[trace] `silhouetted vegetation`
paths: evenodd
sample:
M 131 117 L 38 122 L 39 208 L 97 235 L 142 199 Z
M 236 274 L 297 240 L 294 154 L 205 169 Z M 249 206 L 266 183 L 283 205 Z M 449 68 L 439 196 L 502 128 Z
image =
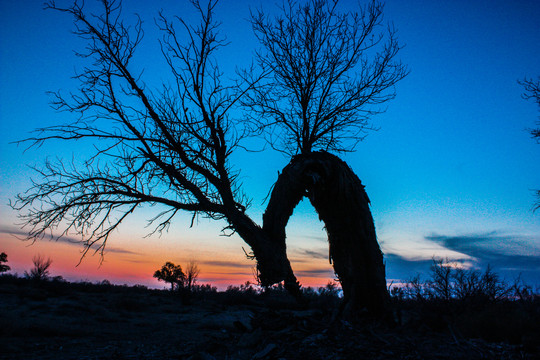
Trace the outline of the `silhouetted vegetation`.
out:
M 540 294 L 529 286 L 522 283 L 519 278 L 510 284 L 501 279 L 489 266 L 482 272 L 478 270 L 461 268 L 459 263 L 435 258 L 431 267 L 430 277 L 423 282 L 419 275 L 402 285 L 390 287 L 398 322 L 415 326 L 423 326 L 433 331 L 448 333 L 453 339 L 482 338 L 489 341 L 501 341 L 517 344 L 527 342 L 532 338 L 540 341 Z
M 186 266 L 184 287 L 185 286 L 186 287 L 188 292 L 192 292 L 193 289 L 197 281 L 200 271 L 200 270 L 197 264 L 194 260 L 190 260 Z
M 525 92 L 523 93 L 522 97 L 527 100 L 531 100 L 535 102 L 538 106 L 540 111 L 540 76 L 535 80 L 531 78 L 529 79 L 526 78 L 518 83 L 523 86 Z M 540 144 L 540 128 L 536 128 L 530 129 L 530 132 L 533 138 Z M 540 190 L 536 190 L 536 194 L 538 199 L 534 207 L 535 211 L 540 208 Z M 537 121 L 537 125 L 540 125 L 540 121 Z
M 161 269 L 155 271 L 153 277 L 158 279 L 159 281 L 163 281 L 171 284 L 171 291 L 177 288 L 183 287 L 186 277 L 180 265 L 176 265 L 171 262 L 166 262 Z
M 341 290 L 335 281 L 322 288 L 302 288 L 304 300 L 301 304 L 280 284 L 268 287 L 247 283 L 220 291 L 208 284 L 193 284 L 189 303 L 184 301 L 182 292 L 150 289 L 144 286 L 114 285 L 105 280 L 98 283 L 65 281 L 59 277 L 42 282 L 7 274 L 0 277 L 0 345 L 3 351 L 0 358 L 15 359 L 40 358 L 70 359 L 88 357 L 95 358 L 196 359 L 271 359 L 275 358 L 298 359 L 356 359 L 360 354 L 371 359 L 468 359 L 472 358 L 501 359 L 533 359 L 540 355 L 540 297 L 522 283 L 506 284 L 489 268 L 482 272 L 456 268 L 436 259 L 429 278 L 425 281 L 415 280 L 401 286 L 392 287 L 392 301 L 396 317 L 395 324 L 385 324 L 366 316 L 353 324 L 335 317 L 340 305 Z
M 188 294 L 200 290 L 196 284 L 200 271 L 199 267 L 195 261 L 192 260 L 187 263 L 185 273 L 182 269 L 181 265 L 176 265 L 171 262 L 166 262 L 161 269 L 155 271 L 153 277 L 158 279 L 159 281 L 163 281 L 171 284 L 171 291 L 177 290 L 177 291 Z
M 261 10 L 253 11 L 250 20 L 255 34 L 263 49 L 256 53 L 255 59 L 261 70 L 269 74 L 241 100 L 249 110 L 247 114 L 260 131 L 266 134 L 268 143 L 274 148 L 291 156 L 310 153 L 316 149 L 334 152 L 352 151 L 373 127 L 369 125 L 369 120 L 373 115 L 385 111 L 378 106 L 395 97 L 395 85 L 408 74 L 407 68 L 396 59 L 400 48 L 395 27 L 389 26 L 383 31 L 383 4 L 377 1 L 370 1 L 358 8 L 358 12 L 341 13 L 337 1 L 310 0 L 304 2 L 284 1 L 279 15 L 271 16 Z
M 540 76 L 535 80 L 531 78 L 527 80 L 527 78 L 523 80 L 518 82 L 519 84 L 523 86 L 525 92 L 523 93 L 522 97 L 527 100 L 531 100 L 535 102 L 540 108 Z M 537 142 L 540 142 L 540 128 L 530 129 L 530 133 Z M 540 126 L 540 121 L 536 123 Z
M 130 22 L 122 16 L 122 1 L 103 0 L 98 14 L 90 13 L 84 2 L 75 1 L 68 5 L 48 0 L 44 7 L 71 16 L 75 24 L 73 32 L 86 46 L 78 55 L 86 65 L 74 78 L 80 87 L 69 95 L 53 92 L 51 104 L 54 109 L 75 114 L 74 121 L 38 129 L 34 137 L 24 140 L 31 148 L 52 140 L 72 141 L 86 139 L 95 145 L 95 152 L 85 159 L 69 164 L 47 160 L 42 168 L 35 168 L 40 179 L 11 203 L 29 229 L 28 238 L 36 240 L 58 230 L 60 238 L 69 231 L 85 235 L 85 253 L 91 248 L 103 251 L 109 237 L 129 215 L 146 204 L 163 208 L 150 222 L 158 233 L 167 229 L 177 214 L 184 212 L 227 221 L 224 233 L 237 233 L 249 246 L 262 283 L 267 286 L 284 281 L 285 287 L 298 297 L 300 289 L 286 252 L 285 227 L 294 207 L 303 197 L 308 196 L 328 229 L 332 263 L 342 285 L 347 309 L 364 308 L 382 313 L 388 302 L 383 261 L 376 238 L 367 195 L 360 180 L 344 162 L 330 152 L 352 151 L 372 127 L 369 122 L 372 116 L 384 111 L 384 104 L 395 97 L 395 86 L 409 71 L 397 58 L 400 50 L 395 29 L 383 19 L 383 4 L 376 0 L 358 6 L 356 11 L 343 13 L 334 0 L 284 1 L 277 17 L 269 16 L 262 10 L 252 12 L 250 21 L 256 38 L 262 47 L 249 71 L 239 71 L 234 81 L 220 69 L 219 50 L 227 44 L 216 18 L 217 1 L 191 1 L 198 16 L 198 24 L 160 12 L 155 22 L 161 33 L 160 45 L 170 78 L 155 89 L 145 82 L 145 73 L 134 60 L 143 38 L 143 20 L 135 15 Z M 248 137 L 285 153 L 296 168 L 295 179 L 280 175 L 278 182 L 291 185 L 293 203 L 279 191 L 273 191 L 261 226 L 255 223 L 246 211 L 252 201 L 243 191 L 232 155 L 247 145 L 242 141 Z M 346 206 L 330 206 L 341 201 L 350 200 Z M 336 229 L 351 223 L 341 234 Z
M 41 281 L 49 279 L 50 274 L 49 269 L 52 264 L 52 259 L 48 258 L 46 259 L 39 254 L 32 258 L 33 268 L 29 272 L 25 272 L 25 277 L 26 277 L 32 280 Z
M 8 260 L 7 259 L 7 254 L 3 252 L 0 255 L 0 273 L 2 273 L 6 272 L 10 270 L 10 267 L 7 265 L 6 264 Z

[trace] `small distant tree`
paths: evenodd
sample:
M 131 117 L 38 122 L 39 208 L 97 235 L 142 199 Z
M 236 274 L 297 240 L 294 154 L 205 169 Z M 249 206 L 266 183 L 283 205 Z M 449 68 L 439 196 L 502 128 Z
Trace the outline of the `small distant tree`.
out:
M 407 281 L 403 288 L 403 296 L 408 299 L 419 300 L 417 301 L 422 301 L 426 300 L 427 294 L 426 287 L 424 283 L 422 282 L 419 274 L 418 274 Z
M 491 301 L 503 299 L 509 296 L 513 289 L 513 288 L 506 283 L 498 274 L 494 272 L 490 265 L 488 265 L 485 271 L 480 279 L 481 283 L 480 292 L 480 296 L 484 297 Z
M 432 278 L 427 285 L 429 288 L 433 297 L 448 300 L 452 297 L 453 293 L 453 269 L 448 260 L 439 259 L 433 258 L 433 262 L 431 268 L 431 274 Z
M 46 259 L 39 254 L 34 256 L 32 260 L 34 266 L 29 273 L 25 271 L 25 277 L 34 280 L 47 280 L 50 274 L 49 269 L 52 264 L 52 259 L 48 258 Z
M 470 298 L 478 297 L 478 295 L 482 293 L 482 276 L 479 271 L 475 270 L 456 269 L 455 273 L 453 276 L 455 284 L 454 289 L 456 298 L 462 300 Z M 488 266 L 487 273 L 492 272 Z
M 189 261 L 186 267 L 185 274 L 185 287 L 187 287 L 188 291 L 191 292 L 193 287 L 195 284 L 198 278 L 200 271 L 200 270 L 197 264 L 194 260 L 190 260 L 192 261 Z
M 7 263 L 7 254 L 3 252 L 0 255 L 0 273 L 6 272 L 10 270 L 10 268 L 9 266 L 4 264 L 5 263 Z
M 324 287 L 320 287 L 318 290 L 319 295 L 330 296 L 338 296 L 341 289 L 339 285 L 340 284 L 335 281 L 328 281 L 327 285 Z
M 162 268 L 156 271 L 153 276 L 159 280 L 157 281 L 163 281 L 171 284 L 171 292 L 176 288 L 183 287 L 186 279 L 186 276 L 182 270 L 181 265 L 176 265 L 171 262 L 166 262 L 162 267 Z

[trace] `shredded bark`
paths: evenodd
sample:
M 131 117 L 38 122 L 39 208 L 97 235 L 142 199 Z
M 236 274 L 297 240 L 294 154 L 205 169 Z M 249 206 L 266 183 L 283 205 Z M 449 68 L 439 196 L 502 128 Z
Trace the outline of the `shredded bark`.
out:
M 277 244 L 284 247 L 286 239 L 286 225 L 296 206 L 304 196 L 308 197 L 325 226 L 328 235 L 330 260 L 341 283 L 344 293 L 343 312 L 350 316 L 365 308 L 376 314 L 382 314 L 387 306 L 389 297 L 386 287 L 385 270 L 382 253 L 377 242 L 375 228 L 369 205 L 370 201 L 360 180 L 347 164 L 334 155 L 324 152 L 316 152 L 294 157 L 279 176 L 271 195 L 269 203 L 263 218 L 263 228 Z

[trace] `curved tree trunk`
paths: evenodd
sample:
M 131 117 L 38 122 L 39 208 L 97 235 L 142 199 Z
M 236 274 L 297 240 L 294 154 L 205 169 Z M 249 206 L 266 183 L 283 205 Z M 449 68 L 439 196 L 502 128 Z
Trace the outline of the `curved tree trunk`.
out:
M 353 316 L 359 311 L 364 308 L 376 315 L 382 315 L 386 309 L 389 301 L 389 295 L 386 287 L 385 270 L 382 253 L 377 242 L 373 219 L 369 207 L 370 202 L 361 182 L 348 165 L 337 157 L 325 152 L 316 152 L 294 157 L 279 176 L 271 195 L 269 203 L 263 218 L 263 230 L 272 239 L 271 243 L 278 247 L 279 252 L 286 251 L 285 241 L 286 237 L 285 227 L 296 206 L 303 197 L 307 196 L 325 224 L 330 248 L 330 259 L 333 263 L 335 271 L 342 285 L 344 296 L 342 310 L 346 316 Z M 265 266 L 259 268 L 262 277 L 267 275 L 263 273 Z M 254 252 L 259 262 L 259 258 L 254 248 Z
M 253 256 L 257 261 L 257 270 L 259 280 L 263 286 L 269 286 L 284 281 L 285 288 L 294 296 L 300 297 L 300 286 L 294 274 L 286 252 L 285 238 L 280 238 L 272 235 L 256 224 L 245 214 L 236 209 L 233 211 L 229 211 L 229 215 L 228 219 L 237 233 L 251 248 L 253 252 Z

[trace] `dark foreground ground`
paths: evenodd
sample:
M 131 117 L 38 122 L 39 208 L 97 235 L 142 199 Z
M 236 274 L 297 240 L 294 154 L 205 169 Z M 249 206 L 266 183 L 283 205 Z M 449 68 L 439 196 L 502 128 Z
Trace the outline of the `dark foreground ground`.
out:
M 366 320 L 354 325 L 344 321 L 332 321 L 336 298 L 330 295 L 311 296 L 309 305 L 299 306 L 285 294 L 277 291 L 261 295 L 238 289 L 223 293 L 210 292 L 192 296 L 188 299 L 166 291 L 148 290 L 144 288 L 55 282 L 38 283 L 10 277 L 0 277 L 0 359 L 287 359 L 540 359 L 539 326 L 529 313 L 521 327 L 510 332 L 516 336 L 502 342 L 468 337 L 443 318 L 413 315 L 413 310 L 404 310 L 402 324 L 391 327 Z M 499 324 L 507 328 L 513 324 Z

